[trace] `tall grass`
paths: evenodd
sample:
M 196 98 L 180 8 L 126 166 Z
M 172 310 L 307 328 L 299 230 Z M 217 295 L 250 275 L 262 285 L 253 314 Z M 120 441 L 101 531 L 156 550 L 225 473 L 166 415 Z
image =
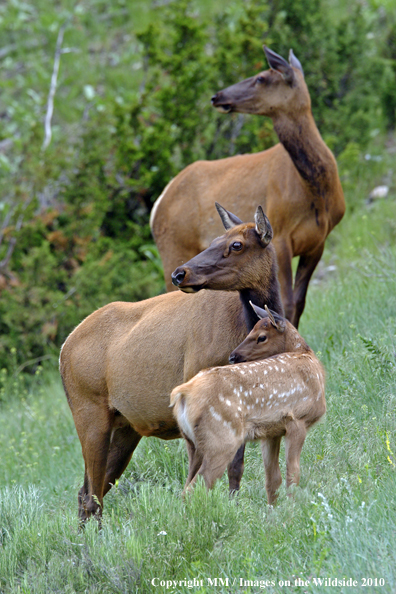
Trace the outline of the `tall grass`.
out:
M 328 272 L 311 287 L 300 330 L 323 361 L 327 371 L 327 413 L 323 421 L 309 433 L 302 455 L 300 485 L 289 499 L 282 485 L 277 507 L 267 508 L 262 463 L 257 443 L 247 447 L 245 472 L 239 497 L 229 501 L 225 477 L 207 494 L 201 481 L 185 503 L 180 498 L 188 461 L 182 441 L 164 442 L 154 439 L 143 439 L 118 485 L 106 496 L 102 532 L 92 520 L 83 532 L 78 532 L 76 494 L 84 476 L 81 449 L 58 376 L 38 374 L 27 390 L 18 378 L 10 379 L 8 391 L 3 392 L 0 412 L 0 593 L 43 593 L 52 592 L 78 593 L 183 592 L 190 590 L 185 580 L 196 580 L 195 592 L 258 592 L 264 589 L 269 592 L 393 592 L 396 588 L 396 509 L 393 501 L 396 490 L 396 385 L 395 364 L 396 342 L 396 249 L 392 241 L 392 225 L 385 225 L 396 210 L 394 195 L 367 208 L 363 203 L 348 216 L 325 257 L 325 262 L 336 261 L 337 270 Z M 151 584 L 155 578 L 179 582 L 168 588 Z M 338 586 L 314 584 L 314 579 L 342 580 Z M 356 586 L 343 585 L 342 579 L 358 581 Z M 366 235 L 365 247 L 358 242 Z

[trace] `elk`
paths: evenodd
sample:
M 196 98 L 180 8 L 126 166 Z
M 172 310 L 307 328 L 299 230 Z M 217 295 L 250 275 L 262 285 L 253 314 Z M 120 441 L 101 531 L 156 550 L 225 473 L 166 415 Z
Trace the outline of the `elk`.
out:
M 196 481 L 198 474 L 202 475 L 208 489 L 212 488 L 216 480 L 221 477 L 235 453 L 245 442 L 260 440 L 266 475 L 266 488 L 269 505 L 276 501 L 278 489 L 282 481 L 279 465 L 279 453 L 281 438 L 285 436 L 286 466 L 286 486 L 299 485 L 300 471 L 300 456 L 307 430 L 322 417 L 326 409 L 324 389 L 324 373 L 321 363 L 291 323 L 266 307 L 266 311 L 254 305 L 254 310 L 260 319 L 247 337 L 230 355 L 230 366 L 212 368 L 200 371 L 195 377 L 172 391 L 171 402 L 177 422 L 189 448 L 194 448 L 194 455 L 190 462 L 188 476 L 184 492 L 188 491 Z
M 181 437 L 177 424 L 169 407 L 169 396 L 174 387 L 191 378 L 203 368 L 228 364 L 229 351 L 238 345 L 253 327 L 256 321 L 248 300 L 260 305 L 267 303 L 277 312 L 282 312 L 277 275 L 276 255 L 271 244 L 272 232 L 271 226 L 261 207 L 256 208 L 255 223 L 244 223 L 237 217 L 220 206 L 216 205 L 226 230 L 224 235 L 214 240 L 208 249 L 174 272 L 173 280 L 181 291 L 160 295 L 138 303 L 115 302 L 98 309 L 73 330 L 63 345 L 60 356 L 60 369 L 63 383 L 81 444 L 85 467 L 84 483 L 79 492 L 79 518 L 84 523 L 93 513 L 100 522 L 104 496 L 126 468 L 142 436 L 155 436 L 166 440 Z M 243 447 L 229 467 L 230 490 L 238 490 L 243 470 Z
M 345 202 L 334 156 L 321 137 L 312 115 L 310 97 L 300 62 L 290 49 L 289 63 L 270 49 L 264 47 L 270 69 L 218 92 L 212 98 L 212 105 L 222 113 L 237 113 L 254 114 L 271 117 L 280 143 L 269 149 L 258 153 L 240 155 L 213 161 L 198 161 L 186 167 L 169 183 L 155 203 L 150 216 L 151 230 L 162 259 L 167 290 L 172 290 L 170 274 L 173 269 L 206 248 L 219 231 L 219 221 L 209 215 L 212 201 L 221 199 L 227 209 L 242 213 L 242 218 L 246 220 L 256 204 L 262 204 L 273 228 L 273 243 L 278 259 L 281 296 L 286 316 L 297 328 L 304 308 L 309 281 L 322 255 L 326 238 L 335 225 L 342 219 L 345 211 Z M 292 259 L 296 255 L 299 259 L 293 287 Z M 189 225 L 179 225 L 187 210 L 190 214 Z

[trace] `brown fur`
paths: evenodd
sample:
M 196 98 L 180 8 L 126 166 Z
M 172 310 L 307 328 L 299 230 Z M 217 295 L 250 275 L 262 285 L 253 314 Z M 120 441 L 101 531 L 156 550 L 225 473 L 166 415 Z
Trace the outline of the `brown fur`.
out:
M 292 66 L 283 66 L 274 60 L 274 53 L 266 50 L 272 68 L 217 93 L 212 100 L 214 106 L 222 111 L 255 114 L 271 117 L 280 141 L 276 146 L 259 153 L 240 155 L 215 161 L 198 161 L 188 166 L 172 180 L 154 206 L 151 218 L 151 229 L 162 259 L 167 290 L 172 290 L 170 274 L 175 268 L 207 247 L 213 238 L 219 234 L 219 220 L 211 215 L 210 207 L 214 200 L 224 203 L 227 209 L 238 212 L 243 220 L 249 220 L 249 215 L 256 204 L 262 204 L 274 230 L 273 244 L 277 253 L 282 300 L 287 318 L 297 327 L 304 308 L 309 280 L 322 254 L 327 236 L 343 217 L 345 210 L 345 202 L 334 156 L 322 140 L 312 115 L 310 98 L 303 74 L 291 59 Z M 293 287 L 291 259 L 299 255 L 299 263 Z M 291 80 L 284 74 L 288 67 Z M 187 215 L 190 224 L 184 225 Z
M 82 448 L 85 465 L 85 480 L 79 494 L 79 515 L 83 522 L 93 513 L 100 517 L 104 496 L 126 468 L 134 450 L 142 436 L 156 436 L 166 440 L 180 437 L 179 429 L 169 407 L 169 396 L 174 386 L 193 377 L 200 369 L 210 366 L 227 364 L 229 351 L 239 343 L 253 326 L 245 314 L 246 305 L 245 288 L 249 298 L 262 306 L 268 297 L 281 308 L 276 272 L 276 260 L 273 246 L 263 246 L 253 223 L 235 226 L 215 241 L 215 246 L 195 258 L 195 264 L 206 270 L 207 280 L 205 287 L 217 291 L 200 291 L 195 296 L 179 292 L 162 295 L 137 303 L 114 302 L 99 309 L 86 318 L 67 338 L 60 355 L 60 371 Z M 226 251 L 231 237 L 242 237 L 244 242 L 244 249 L 221 259 L 221 267 L 218 261 L 217 249 Z M 238 488 L 244 465 L 238 462 L 231 488 Z M 215 264 L 221 276 L 220 281 L 211 271 Z M 200 278 L 205 282 L 205 274 Z
M 244 342 L 234 352 L 229 360 L 245 362 L 225 367 L 218 367 L 202 371 L 188 382 L 175 388 L 171 395 L 171 404 L 174 408 L 174 415 L 193 455 L 190 455 L 190 467 L 185 491 L 192 487 L 199 473 L 203 476 L 207 487 L 211 488 L 217 479 L 221 477 L 227 465 L 241 445 L 248 441 L 260 440 L 266 473 L 266 487 L 269 504 L 273 504 L 282 479 L 279 467 L 279 450 L 281 438 L 285 436 L 286 450 L 287 486 L 299 483 L 300 469 L 300 455 L 307 431 L 325 413 L 324 374 L 322 366 L 312 351 L 291 324 L 285 321 L 282 328 L 275 328 L 267 317 L 258 322 Z M 266 338 L 266 342 L 258 342 L 259 338 Z

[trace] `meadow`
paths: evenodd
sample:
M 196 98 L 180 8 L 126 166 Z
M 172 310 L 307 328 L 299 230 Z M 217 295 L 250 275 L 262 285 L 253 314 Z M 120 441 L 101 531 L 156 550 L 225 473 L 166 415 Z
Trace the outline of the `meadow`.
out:
M 125 474 L 105 499 L 102 532 L 92 520 L 82 533 L 77 530 L 77 492 L 84 476 L 81 449 L 57 372 L 49 366 L 39 369 L 28 386 L 20 375 L 9 376 L 2 391 L 0 453 L 2 472 L 0 476 L 0 592 L 9 593 L 84 592 L 189 592 L 188 581 L 196 579 L 194 592 L 278 592 L 393 592 L 396 588 L 396 512 L 393 499 L 396 491 L 396 384 L 395 380 L 396 316 L 395 276 L 396 272 L 396 198 L 393 188 L 385 199 L 367 200 L 370 190 L 388 174 L 395 154 L 377 142 L 372 152 L 379 160 L 360 156 L 353 167 L 349 163 L 350 179 L 345 185 L 350 204 L 360 193 L 360 206 L 349 210 L 344 220 L 329 238 L 326 252 L 309 292 L 300 332 L 319 355 L 327 370 L 327 412 L 323 421 L 309 433 L 302 454 L 300 486 L 288 498 L 283 484 L 276 507 L 268 509 L 259 444 L 249 444 L 241 491 L 237 498 L 230 500 L 225 476 L 209 494 L 201 481 L 190 498 L 183 502 L 180 496 L 187 469 L 187 458 L 182 440 L 163 442 L 154 438 L 142 439 Z M 178 584 L 160 586 L 168 580 Z
M 13 0 L 0 6 L 0 31 L 5 44 L 0 51 L 0 111 L 3 127 L 0 136 L 0 264 L 14 235 L 17 243 L 7 270 L 0 269 L 9 284 L 0 294 L 0 594 L 94 594 L 147 592 L 248 593 L 392 593 L 396 591 L 396 234 L 395 133 L 394 91 L 395 59 L 391 57 L 392 3 L 310 1 L 193 2 L 193 11 L 181 0 L 176 18 L 167 2 L 75 0 Z M 137 300 L 164 290 L 160 262 L 147 225 L 150 206 L 174 173 L 211 150 L 210 158 L 266 148 L 276 141 L 267 120 L 216 115 L 209 102 L 212 91 L 243 78 L 264 65 L 263 40 L 284 56 L 291 46 L 302 57 L 315 104 L 313 109 L 325 141 L 336 153 L 347 205 L 346 216 L 327 239 L 325 252 L 312 281 L 299 330 L 326 367 L 328 413 L 308 435 L 302 453 L 300 486 L 288 497 L 283 483 L 276 507 L 268 508 L 259 444 L 247 444 L 241 492 L 230 500 L 226 476 L 208 494 L 201 479 L 185 502 L 180 495 L 187 473 L 187 456 L 183 440 L 142 439 L 124 475 L 105 498 L 102 531 L 92 519 L 81 532 L 77 520 L 77 494 L 84 472 L 81 448 L 57 370 L 58 349 L 73 326 L 94 309 L 114 299 Z M 42 150 L 43 128 L 57 36 L 64 23 L 66 28 L 49 148 Z M 390 192 L 382 198 L 370 196 L 373 188 L 385 184 Z M 181 59 L 173 72 L 169 55 Z M 195 18 L 200 9 L 210 27 Z M 283 447 L 280 466 L 285 476 Z

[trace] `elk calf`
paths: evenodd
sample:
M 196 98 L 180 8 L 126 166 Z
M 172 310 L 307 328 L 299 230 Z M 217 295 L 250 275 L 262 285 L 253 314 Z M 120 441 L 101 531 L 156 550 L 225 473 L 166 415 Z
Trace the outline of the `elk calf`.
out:
M 291 323 L 266 308 L 266 311 L 253 305 L 260 320 L 247 337 L 230 355 L 231 366 L 202 370 L 188 382 L 175 388 L 171 395 L 171 405 L 181 431 L 194 455 L 190 457 L 190 468 L 185 490 L 193 484 L 198 474 L 202 474 L 208 489 L 220 478 L 239 447 L 247 441 L 261 440 L 266 476 L 266 488 L 269 505 L 276 501 L 276 492 L 282 481 L 279 465 L 280 438 L 285 437 L 287 474 L 286 481 L 287 487 L 294 483 L 298 486 L 300 473 L 300 456 L 307 430 L 325 414 L 324 372 L 322 365 Z

